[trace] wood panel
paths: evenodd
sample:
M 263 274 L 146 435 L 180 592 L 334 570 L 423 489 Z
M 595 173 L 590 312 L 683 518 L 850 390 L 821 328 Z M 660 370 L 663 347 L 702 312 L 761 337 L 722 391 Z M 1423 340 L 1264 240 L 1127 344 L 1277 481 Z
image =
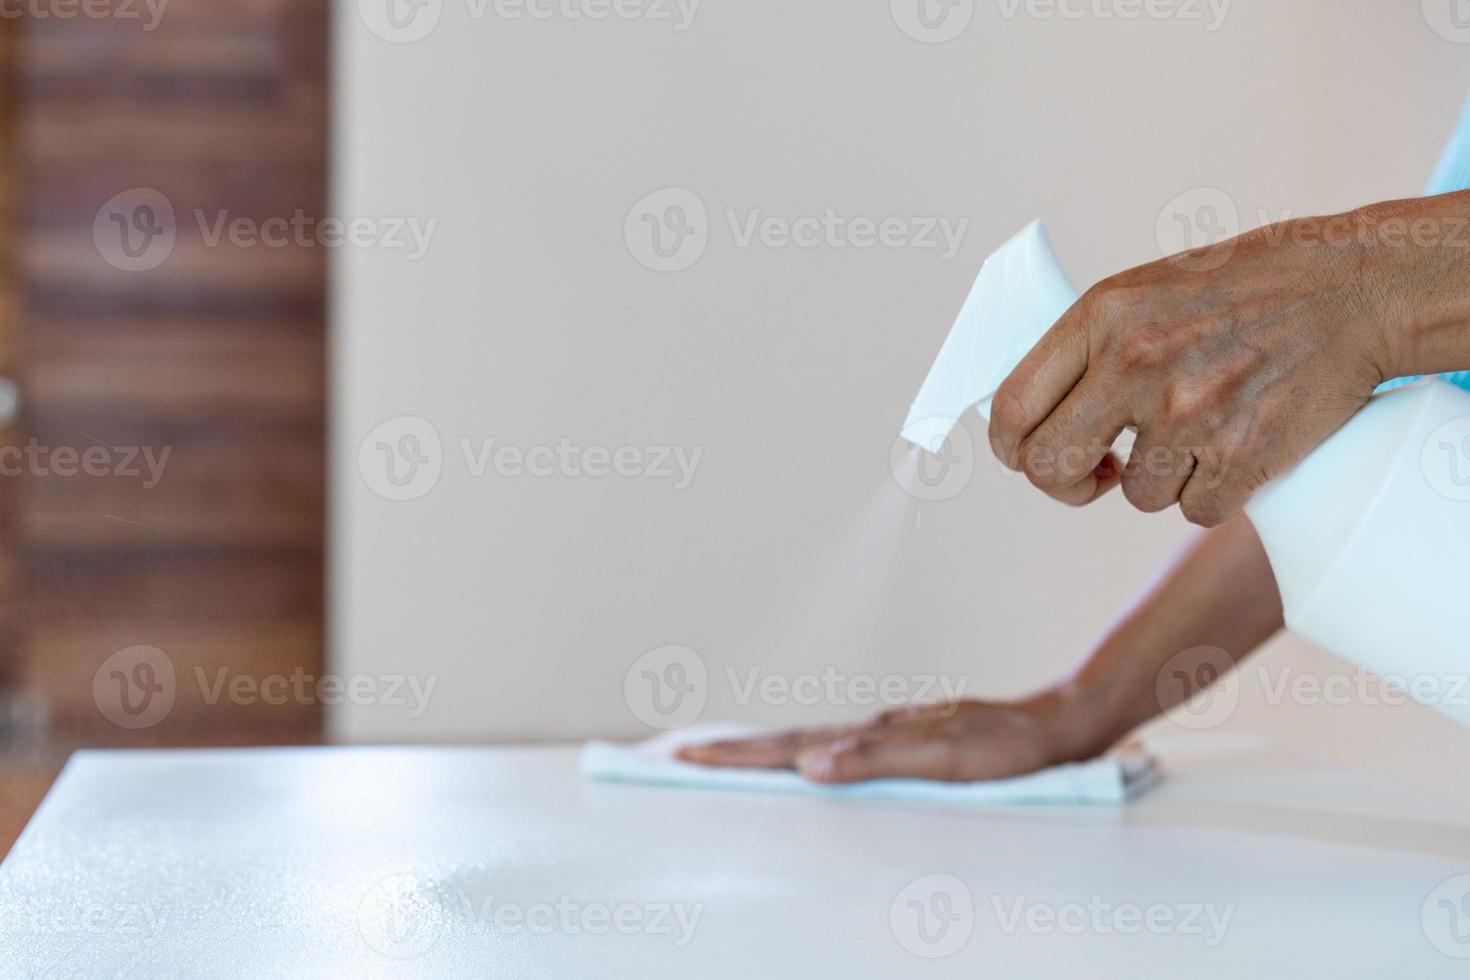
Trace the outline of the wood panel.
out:
M 0 19 L 0 377 L 8 377 L 15 372 L 20 336 L 19 309 L 19 250 L 17 246 L 20 187 L 17 123 L 16 22 L 9 17 Z M 26 617 L 19 500 L 14 492 L 0 494 L 0 696 L 23 685 L 24 625 Z M 20 439 L 19 427 L 0 425 L 0 448 L 12 446 Z
M 0 764 L 0 860 L 6 855 L 59 772 L 62 764 L 54 759 L 42 760 L 8 760 Z
M 323 217 L 327 158 L 327 0 L 213 0 L 168 6 L 155 30 L 115 20 L 24 20 L 18 47 L 21 301 L 27 327 L 18 366 L 27 400 L 27 436 L 48 455 L 6 482 L 20 485 L 25 579 L 32 589 L 25 683 L 52 707 L 61 736 L 83 741 L 184 743 L 314 737 L 321 711 L 312 698 L 276 703 L 209 698 L 198 676 L 318 676 L 322 673 L 325 250 L 310 243 L 276 247 L 211 243 L 199 219 Z M 143 732 L 122 731 L 102 718 L 93 695 L 93 677 L 110 654 L 139 644 L 163 649 L 174 667 L 177 695 L 169 716 Z M 139 271 L 119 268 L 94 237 L 94 220 L 109 198 L 137 187 L 159 193 L 174 210 L 175 245 L 158 267 Z M 96 455 L 91 473 L 66 465 L 90 450 Z

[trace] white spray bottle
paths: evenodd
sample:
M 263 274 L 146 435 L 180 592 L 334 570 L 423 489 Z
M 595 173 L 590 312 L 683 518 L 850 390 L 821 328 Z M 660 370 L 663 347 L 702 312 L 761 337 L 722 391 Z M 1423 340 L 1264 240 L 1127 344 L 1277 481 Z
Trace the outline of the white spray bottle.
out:
M 1281 592 L 1287 626 L 1304 637 L 1380 675 L 1397 680 L 1412 695 L 1429 702 L 1462 723 L 1470 724 L 1470 687 L 1458 698 L 1448 685 L 1470 676 L 1470 407 L 1470 392 L 1432 378 L 1378 395 L 1295 468 L 1258 490 L 1245 509 L 1263 541 Z M 1007 375 L 1079 296 L 1060 268 L 1041 223 L 1034 222 L 1000 248 L 985 263 L 906 420 L 901 435 L 910 442 L 937 454 L 962 413 L 974 405 L 988 421 L 991 398 Z

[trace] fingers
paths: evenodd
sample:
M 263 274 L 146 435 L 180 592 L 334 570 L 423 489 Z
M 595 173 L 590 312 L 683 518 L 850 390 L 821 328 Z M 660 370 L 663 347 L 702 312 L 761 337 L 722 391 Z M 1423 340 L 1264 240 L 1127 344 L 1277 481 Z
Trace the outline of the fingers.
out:
M 1100 498 L 1121 484 L 1123 467 L 1114 454 L 1109 451 L 1093 471 L 1091 484 L 1084 484 L 1084 488 L 1089 491 L 1086 497 L 1077 502 L 1067 501 L 1074 506 L 1085 506 Z
M 1269 479 L 1271 473 L 1284 471 L 1295 460 L 1289 457 L 1279 463 L 1268 457 L 1250 479 L 1244 471 L 1230 469 L 1221 455 L 1211 451 L 1205 451 L 1179 496 L 1181 512 L 1191 523 L 1208 528 L 1216 527 L 1240 513 L 1252 494 Z
M 939 779 L 983 778 L 966 774 L 956 763 L 956 755 L 948 740 L 935 734 L 943 724 L 952 720 L 973 701 L 903 706 L 880 713 L 862 725 L 799 729 L 742 739 L 735 739 L 682 747 L 674 754 L 679 760 L 709 766 L 735 768 L 796 768 L 815 782 L 849 782 L 885 776 Z
M 1131 419 L 1124 401 L 1104 394 L 1102 386 L 1085 378 L 1067 394 L 1060 405 L 1023 441 L 1019 456 L 1020 467 L 1034 485 L 1056 499 L 1076 507 L 1090 503 L 1117 483 L 1116 479 L 1104 485 L 1104 480 L 1117 474 L 1110 456 L 1111 447 Z
M 807 780 L 824 784 L 844 784 L 879 778 L 907 778 L 946 781 L 966 781 L 1008 777 L 1036 770 L 1055 760 L 1054 740 L 1038 716 L 1017 706 L 977 701 L 954 702 L 910 707 L 884 712 L 861 726 L 789 731 L 772 735 L 686 747 L 678 753 L 679 759 L 711 765 L 771 768 L 785 766 L 797 769 Z
M 1091 474 L 1074 484 L 1056 489 L 1046 489 L 1047 494 L 1054 499 L 1069 506 L 1076 507 L 1086 506 L 1107 493 L 1119 483 L 1118 473 L 1112 471 L 1111 463 L 1105 474 Z
M 892 729 L 879 729 L 855 733 L 831 744 L 807 749 L 797 755 L 796 766 L 803 776 L 816 783 L 843 784 L 878 778 L 900 777 L 939 780 L 963 779 L 954 742 L 948 739 L 932 737 L 926 728 L 918 725 Z
M 817 747 L 825 747 L 856 734 L 921 722 L 952 717 L 960 708 L 959 702 L 909 705 L 882 712 L 863 724 L 787 730 L 748 738 L 723 740 L 708 743 L 684 746 L 675 751 L 675 757 L 682 761 L 716 767 L 745 768 L 795 768 L 797 755 L 803 751 Z
M 1079 303 L 1074 305 L 1042 338 L 1005 380 L 994 397 L 989 432 L 992 447 L 999 459 L 1013 469 L 1019 468 L 1019 455 L 1023 443 L 1066 397 L 1086 372 L 1088 361 L 1088 341 Z
M 1197 468 L 1197 456 L 1191 451 L 1163 444 L 1141 432 L 1124 470 L 1122 481 L 1124 495 L 1132 506 L 1146 513 L 1155 513 L 1166 509 L 1180 501 L 1181 493 Z
M 675 757 L 682 761 L 709 766 L 739 768 L 793 768 L 797 754 L 808 747 L 829 744 L 861 729 L 855 726 L 839 726 L 826 728 L 800 729 L 743 739 L 723 740 L 705 744 L 684 746 L 676 750 Z
M 1246 257 L 1204 282 L 1176 263 L 1156 262 L 1104 279 L 1072 306 L 1005 380 L 993 399 L 990 434 L 993 449 L 1007 467 L 1024 471 L 1033 483 L 1053 497 L 1074 505 L 1092 502 L 1109 488 L 1102 462 L 1121 424 L 1153 436 L 1138 448 L 1121 481 L 1129 501 L 1144 511 L 1159 511 L 1177 502 L 1189 520 L 1210 527 L 1230 519 L 1268 478 L 1291 467 L 1360 408 L 1380 375 L 1358 344 L 1336 342 L 1345 314 L 1361 314 L 1353 268 L 1319 249 L 1307 253 L 1287 248 L 1266 260 L 1257 242 L 1244 241 Z
M 876 728 L 914 722 L 943 719 L 951 717 L 961 710 L 964 703 L 959 701 L 928 704 L 914 704 L 888 710 L 879 714 L 865 727 Z

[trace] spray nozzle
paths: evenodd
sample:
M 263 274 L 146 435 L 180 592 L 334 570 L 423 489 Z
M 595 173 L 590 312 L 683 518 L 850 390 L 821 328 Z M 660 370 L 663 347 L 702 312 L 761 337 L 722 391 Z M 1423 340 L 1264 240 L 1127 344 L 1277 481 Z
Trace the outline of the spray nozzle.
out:
M 902 438 L 936 455 L 964 412 L 973 405 L 988 421 L 991 399 L 1005 378 L 1079 296 L 1061 269 L 1039 219 L 1000 246 L 984 263 L 955 322 L 912 405 L 901 432 Z

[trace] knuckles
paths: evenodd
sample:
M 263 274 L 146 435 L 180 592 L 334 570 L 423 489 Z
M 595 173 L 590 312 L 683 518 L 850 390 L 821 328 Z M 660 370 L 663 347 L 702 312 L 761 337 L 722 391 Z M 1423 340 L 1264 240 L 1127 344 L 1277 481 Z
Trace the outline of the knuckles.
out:
M 1153 287 L 1146 283 L 1135 283 L 1129 277 L 1130 273 L 1121 273 L 1102 280 L 1090 288 L 1082 297 L 1082 302 L 1090 320 L 1108 325 L 1118 324 L 1135 318 L 1153 293 Z
M 1006 381 L 998 390 L 992 404 L 989 434 L 993 448 L 1004 464 L 1016 468 L 1016 460 L 1004 458 L 1006 453 L 1015 451 L 1010 448 L 1017 444 L 1019 435 L 1023 433 L 1028 421 L 1024 404 L 1012 388 L 1012 382 Z
M 1136 509 L 1144 513 L 1155 513 L 1165 510 L 1174 503 L 1174 499 L 1166 494 L 1160 487 L 1158 482 L 1146 474 L 1138 473 L 1125 473 L 1121 486 L 1125 499 Z
M 1226 472 L 1221 468 L 1217 457 L 1207 455 L 1200 463 L 1193 478 L 1182 494 L 1180 500 L 1181 513 L 1190 523 L 1207 528 L 1212 528 L 1225 522 L 1237 511 L 1245 496 L 1235 481 L 1226 482 Z
M 1153 325 L 1142 325 L 1129 328 L 1117 336 L 1112 346 L 1113 358 L 1118 369 L 1130 375 L 1146 374 L 1159 371 L 1170 366 L 1176 358 L 1179 347 L 1177 338 L 1168 329 Z
M 1060 477 L 1057 469 L 1042 459 L 1042 455 L 1034 451 L 1022 451 L 1021 471 L 1033 486 L 1051 495 L 1064 489 L 1065 483 Z
M 1211 494 L 1187 494 L 1180 502 L 1181 511 L 1186 520 L 1193 524 L 1206 528 L 1213 528 L 1224 522 L 1228 515 L 1217 495 Z
M 1028 439 L 1023 445 L 1019 453 L 1019 468 L 1033 485 L 1051 495 L 1055 496 L 1073 487 L 1091 473 L 1092 466 L 1085 447 L 1079 446 L 1057 447 Z
M 1163 384 L 1159 397 L 1157 423 L 1167 431 L 1178 431 L 1188 429 L 1211 428 L 1206 424 L 1221 406 L 1222 400 L 1218 392 L 1194 379 L 1172 378 Z

